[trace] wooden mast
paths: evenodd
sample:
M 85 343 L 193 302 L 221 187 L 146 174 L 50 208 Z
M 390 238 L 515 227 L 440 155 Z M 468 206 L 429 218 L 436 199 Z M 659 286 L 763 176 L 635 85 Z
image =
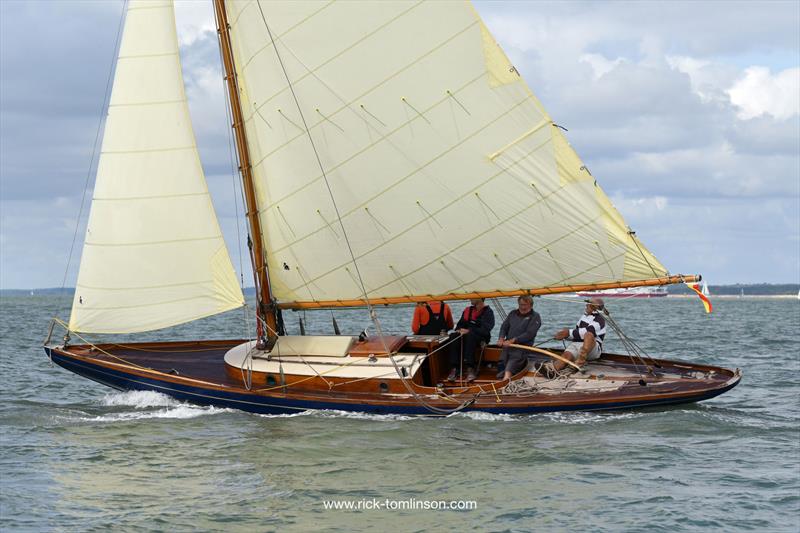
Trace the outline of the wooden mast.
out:
M 257 313 L 267 326 L 266 331 L 260 319 L 257 326 L 259 340 L 264 337 L 274 338 L 278 330 L 275 306 L 272 299 L 267 266 L 265 260 L 261 227 L 256 200 L 252 168 L 239 95 L 237 79 L 224 0 L 214 0 L 215 11 L 222 58 L 230 101 L 239 166 L 242 177 L 246 204 L 246 213 L 252 236 L 249 243 L 254 274 L 257 303 Z

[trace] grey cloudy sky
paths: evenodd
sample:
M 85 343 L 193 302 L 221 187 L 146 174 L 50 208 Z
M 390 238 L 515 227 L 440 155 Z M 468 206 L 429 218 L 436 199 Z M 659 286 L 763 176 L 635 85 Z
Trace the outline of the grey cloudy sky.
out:
M 701 273 L 712 283 L 761 282 L 800 282 L 800 3 L 794 0 L 746 2 L 478 2 L 475 7 L 556 122 L 569 129 L 568 138 L 634 230 L 673 273 Z M 61 286 L 86 179 L 100 116 L 122 8 L 122 1 L 0 1 L 0 288 L 24 288 Z M 210 2 L 188 1 L 176 5 L 186 84 L 204 168 L 234 263 L 238 267 L 237 223 L 223 95 Z M 91 180 L 67 285 L 74 285 L 91 190 Z

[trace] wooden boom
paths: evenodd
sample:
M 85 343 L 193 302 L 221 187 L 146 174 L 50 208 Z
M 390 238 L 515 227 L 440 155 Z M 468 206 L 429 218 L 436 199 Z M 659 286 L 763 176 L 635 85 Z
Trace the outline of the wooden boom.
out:
M 617 288 L 627 288 L 645 286 L 658 286 L 671 284 L 701 281 L 702 275 L 675 275 L 671 276 L 641 280 L 560 286 L 502 291 L 492 291 L 430 295 L 403 296 L 380 298 L 370 298 L 369 303 L 373 305 L 389 305 L 407 303 L 417 303 L 429 301 L 466 300 L 477 298 L 511 297 L 525 295 L 540 295 L 602 290 Z M 332 300 L 293 302 L 282 302 L 277 306 L 283 309 L 306 309 L 366 306 L 367 302 L 362 299 L 352 299 L 348 300 Z

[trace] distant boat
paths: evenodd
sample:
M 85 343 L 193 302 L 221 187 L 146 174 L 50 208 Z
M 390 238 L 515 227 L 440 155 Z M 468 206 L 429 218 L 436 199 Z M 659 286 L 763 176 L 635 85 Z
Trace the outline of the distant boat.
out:
M 586 297 L 598 296 L 604 298 L 647 298 L 664 297 L 668 296 L 668 292 L 665 286 L 658 286 L 654 287 L 645 287 L 623 288 L 609 289 L 600 291 L 578 292 L 577 296 Z
M 706 281 L 703 281 L 701 291 L 704 296 L 710 296 L 710 292 Z

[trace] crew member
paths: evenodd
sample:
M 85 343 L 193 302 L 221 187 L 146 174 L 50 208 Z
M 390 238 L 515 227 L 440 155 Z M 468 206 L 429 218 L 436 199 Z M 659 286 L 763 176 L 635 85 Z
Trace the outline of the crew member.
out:
M 602 353 L 602 345 L 606 331 L 606 322 L 601 312 L 604 308 L 604 301 L 597 296 L 587 300 L 583 316 L 581 316 L 575 328 L 571 330 L 563 329 L 557 332 L 553 337 L 558 340 L 568 339 L 572 341 L 564 348 L 563 357 L 574 362 L 581 368 L 588 361 L 599 359 Z M 562 361 L 557 360 L 545 367 L 545 373 L 552 377 L 563 369 L 567 364 Z
M 413 316 L 412 325 L 412 330 L 415 335 L 442 335 L 453 328 L 454 324 L 450 308 L 446 303 L 437 301 L 428 301 L 417 305 Z
M 532 346 L 541 325 L 541 316 L 533 310 L 533 298 L 529 295 L 523 295 L 518 297 L 518 309 L 508 314 L 500 329 L 498 345 L 503 348 L 500 362 L 505 368 L 497 374 L 497 379 L 508 379 L 528 365 L 528 352 L 522 349 L 509 347 L 513 344 Z
M 483 342 L 488 343 L 495 323 L 494 315 L 490 307 L 486 306 L 483 298 L 470 299 L 471 305 L 466 308 L 456 326 L 456 333 L 460 338 L 451 343 L 450 350 L 450 360 L 451 370 L 447 378 L 448 381 L 455 381 L 462 369 L 466 367 L 466 381 L 470 382 L 476 380 L 475 355 L 476 348 Z

